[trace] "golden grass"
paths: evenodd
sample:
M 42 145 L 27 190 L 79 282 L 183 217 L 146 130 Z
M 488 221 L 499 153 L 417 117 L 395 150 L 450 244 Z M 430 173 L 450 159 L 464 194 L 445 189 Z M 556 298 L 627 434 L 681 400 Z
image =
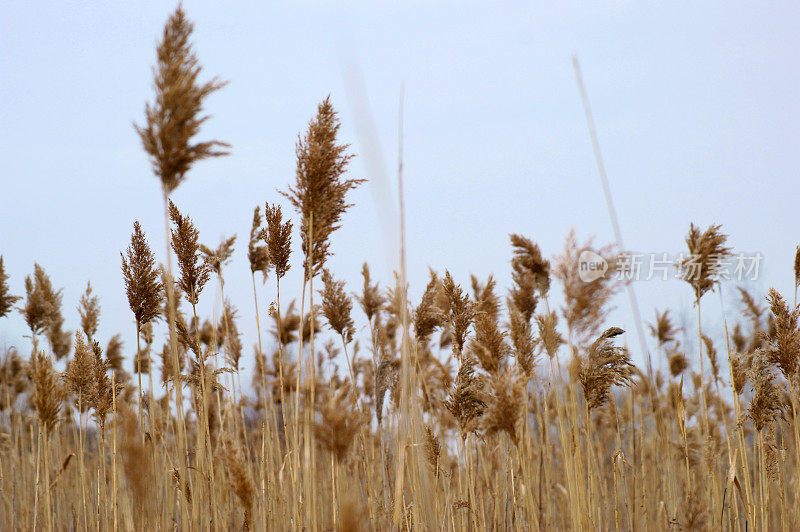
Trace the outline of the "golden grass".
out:
M 104 351 L 93 338 L 101 328 L 99 300 L 89 285 L 79 303 L 81 331 L 65 332 L 61 296 L 39 264 L 25 281 L 25 298 L 13 296 L 0 256 L 0 319 L 17 308 L 28 324 L 34 347 L 28 359 L 12 348 L 1 354 L 0 371 L 0 530 L 587 530 L 794 530 L 800 528 L 800 429 L 797 418 L 800 395 L 800 312 L 773 289 L 761 300 L 741 291 L 744 310 L 717 344 L 697 326 L 698 374 L 666 310 L 657 314 L 651 331 L 667 373 L 639 371 L 629 350 L 618 342 L 623 331 L 606 323 L 610 301 L 621 285 L 605 277 L 585 284 L 574 270 L 581 247 L 571 232 L 562 255 L 549 261 L 530 238 L 510 234 L 512 275 L 506 298 L 499 297 L 496 280 L 471 278 L 471 295 L 446 270 L 442 277 L 433 271 L 419 302 L 408 301 L 404 270 L 388 288 L 381 288 L 363 265 L 363 289 L 353 296 L 326 266 L 333 232 L 342 227 L 349 192 L 362 181 L 344 178 L 352 155 L 337 139 L 339 118 L 327 97 L 297 143 L 297 176 L 285 196 L 296 211 L 304 269 L 299 306 L 280 302 L 281 281 L 290 266 L 293 224 L 275 203 L 255 210 L 247 248 L 259 336 L 252 362 L 243 353 L 236 308 L 224 296 L 224 269 L 235 250 L 235 235 L 214 248 L 203 245 L 190 217 L 168 199 L 196 161 L 225 154 L 222 141 L 194 142 L 207 117 L 201 116 L 204 97 L 224 86 L 218 81 L 198 83 L 200 68 L 189 41 L 191 26 L 180 7 L 168 20 L 158 51 L 154 100 L 137 130 L 162 185 L 167 235 L 165 265 L 159 268 L 138 221 L 122 262 L 122 275 L 137 331 L 137 353 L 127 361 L 116 336 Z M 719 225 L 702 232 L 692 224 L 685 244 L 699 260 L 699 278 L 688 278 L 700 316 L 700 298 L 716 287 L 717 262 L 730 251 Z M 200 319 L 196 306 L 213 272 L 225 306 L 219 319 Z M 550 281 L 560 282 L 565 306 L 551 308 Z M 240 368 L 250 362 L 255 368 L 252 387 L 242 386 Z M 276 282 L 259 292 L 255 272 Z M 268 338 L 262 338 L 262 319 L 272 320 Z M 617 253 L 606 247 L 600 252 L 613 264 Z M 358 307 L 369 327 L 357 329 Z M 177 281 L 172 274 L 172 253 L 177 257 Z M 800 250 L 793 267 L 800 280 Z M 134 367 L 136 381 L 123 367 Z

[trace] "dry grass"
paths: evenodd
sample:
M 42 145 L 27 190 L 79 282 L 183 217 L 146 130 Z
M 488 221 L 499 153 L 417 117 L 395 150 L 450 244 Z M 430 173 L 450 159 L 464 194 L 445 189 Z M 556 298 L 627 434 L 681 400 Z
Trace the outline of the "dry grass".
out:
M 608 277 L 585 283 L 577 275 L 577 257 L 584 248 L 571 232 L 561 256 L 548 260 L 531 238 L 511 234 L 511 279 L 504 293 L 494 278 L 471 278 L 471 293 L 449 273 L 432 273 L 418 301 L 408 301 L 403 274 L 383 288 L 363 265 L 363 285 L 356 296 L 327 267 L 335 230 L 357 230 L 346 225 L 347 194 L 362 181 L 348 178 L 349 147 L 338 142 L 339 118 L 327 97 L 297 141 L 297 175 L 285 195 L 298 217 L 289 221 L 276 203 L 255 208 L 247 249 L 259 335 L 252 361 L 243 348 L 236 307 L 224 295 L 224 276 L 241 275 L 225 268 L 236 250 L 234 235 L 214 247 L 203 246 L 193 221 L 168 199 L 197 161 L 224 154 L 225 143 L 193 140 L 206 120 L 201 111 L 204 98 L 224 85 L 216 80 L 199 84 L 200 65 L 190 46 L 191 26 L 180 7 L 168 21 L 158 49 L 154 100 L 137 130 L 162 186 L 168 236 L 164 266 L 159 266 L 138 221 L 122 259 L 122 277 L 136 328 L 136 352 L 130 357 L 119 337 L 102 330 L 100 298 L 89 285 L 78 303 L 80 322 L 74 335 L 65 330 L 61 294 L 40 264 L 24 282 L 24 297 L 18 297 L 0 259 L 0 319 L 17 310 L 25 318 L 34 348 L 28 358 L 11 348 L 0 355 L 0 530 L 621 530 L 792 530 L 800 528 L 800 311 L 773 289 L 764 297 L 742 291 L 743 311 L 724 338 L 688 334 L 699 350 L 700 366 L 695 368 L 667 311 L 658 312 L 650 330 L 667 372 L 644 373 L 632 363 L 645 358 L 620 344 L 622 330 L 607 323 L 610 301 L 622 285 Z M 700 298 L 716 288 L 719 263 L 730 251 L 719 225 L 701 231 L 692 224 L 685 242 L 696 260 L 679 263 L 700 313 Z M 289 288 L 300 302 L 281 303 L 281 281 L 290 267 L 293 227 L 298 227 L 305 272 L 302 285 Z M 197 305 L 214 273 L 224 306 L 217 317 L 197 316 Z M 256 367 L 251 388 L 242 387 L 239 371 L 245 363 Z M 566 300 L 551 307 L 550 283 L 561 283 Z M 99 332 L 113 337 L 104 351 L 95 339 Z M 614 268 L 618 250 L 599 250 Z M 256 272 L 275 281 L 259 288 Z M 793 272 L 800 286 L 800 247 Z M 177 258 L 178 278 L 172 276 L 172 254 Z M 262 320 L 271 322 L 262 339 Z

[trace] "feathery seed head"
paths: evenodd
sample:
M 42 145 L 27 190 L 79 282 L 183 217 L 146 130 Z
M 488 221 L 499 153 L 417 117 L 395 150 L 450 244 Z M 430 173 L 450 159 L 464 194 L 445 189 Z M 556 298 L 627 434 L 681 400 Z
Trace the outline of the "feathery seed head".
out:
M 286 274 L 290 267 L 289 261 L 291 253 L 291 240 L 292 222 L 289 220 L 283 222 L 281 207 L 276 204 L 271 205 L 267 203 L 265 209 L 266 228 L 261 237 L 266 240 L 270 263 L 275 268 L 276 276 L 280 279 Z
M 512 279 L 515 285 L 511 290 L 510 296 L 516 307 L 523 315 L 528 322 L 533 315 L 537 304 L 536 292 L 543 296 L 548 294 L 550 283 L 550 262 L 544 259 L 538 246 L 526 237 L 516 234 L 511 234 L 510 238 L 514 253 L 512 260 Z
M 610 389 L 612 385 L 630 386 L 633 367 L 628 351 L 623 347 L 618 347 L 613 344 L 613 338 L 623 333 L 622 329 L 614 327 L 608 329 L 593 342 L 587 352 L 585 359 L 581 359 L 579 377 L 589 409 L 589 411 L 606 403 L 610 397 Z
M 33 351 L 29 366 L 30 374 L 34 387 L 31 397 L 31 405 L 37 414 L 39 422 L 45 429 L 46 434 L 49 435 L 58 422 L 60 418 L 62 404 L 65 397 L 65 391 L 53 366 L 51 358 L 46 356 L 43 351 Z
M 760 432 L 783 415 L 783 406 L 781 398 L 781 386 L 776 384 L 774 380 L 774 373 L 767 354 L 763 352 L 758 352 L 751 361 L 750 372 L 750 380 L 753 391 L 753 397 L 749 409 L 749 416 L 756 430 Z
M 159 316 L 163 287 L 158 268 L 156 266 L 155 258 L 145 238 L 138 220 L 134 224 L 134 229 L 126 255 L 122 255 L 122 271 L 125 282 L 128 301 L 137 323 L 141 326 L 149 323 Z
M 8 283 L 9 277 L 4 270 L 3 259 L 2 255 L 0 255 L 0 318 L 6 316 L 11 310 L 13 306 L 22 297 L 11 295 Z
M 297 164 L 295 185 L 282 193 L 292 204 L 301 218 L 302 249 L 305 256 L 304 269 L 307 277 L 313 277 L 322 269 L 327 258 L 330 254 L 330 235 L 340 227 L 341 217 L 351 205 L 346 203 L 346 194 L 365 180 L 359 179 L 342 179 L 353 155 L 347 153 L 348 146 L 337 142 L 340 122 L 328 96 L 319 104 L 316 116 L 309 123 L 305 136 L 299 138 L 296 147 Z
M 373 284 L 371 280 L 370 271 L 366 261 L 362 266 L 363 287 L 361 296 L 355 295 L 356 299 L 359 303 L 369 322 L 372 322 L 373 318 L 380 312 L 385 302 L 377 282 Z
M 794 384 L 800 384 L 800 343 L 800 306 L 790 309 L 788 304 L 776 289 L 771 288 L 767 297 L 771 314 L 774 318 L 774 326 L 763 336 L 764 344 L 762 348 L 768 360 L 777 366 L 788 381 Z
M 331 329 L 341 336 L 344 342 L 348 343 L 352 340 L 355 333 L 354 323 L 351 317 L 352 303 L 344 288 L 344 281 L 339 281 L 335 280 L 328 269 L 324 269 L 322 273 L 322 279 L 325 287 L 319 291 L 322 298 L 322 303 L 321 307 L 323 315 L 328 322 Z
M 540 339 L 545 351 L 550 359 L 554 357 L 561 345 L 565 343 L 564 339 L 557 329 L 557 323 L 558 319 L 555 312 L 553 311 L 546 314 L 540 314 L 535 316 Z
M 222 267 L 229 263 L 234 252 L 234 246 L 237 236 L 233 235 L 232 237 L 223 240 L 216 249 L 212 249 L 204 245 L 198 247 L 205 257 L 205 261 L 208 265 L 210 269 L 214 271 L 219 278 L 222 279 Z
M 459 285 L 455 283 L 450 274 L 448 270 L 441 282 L 441 295 L 440 300 L 442 307 L 442 313 L 449 324 L 453 337 L 453 351 L 457 359 L 461 359 L 467 333 L 476 316 L 475 306 Z
M 703 232 L 692 223 L 686 238 L 686 242 L 689 253 L 687 257 L 678 261 L 677 266 L 683 279 L 692 286 L 697 302 L 707 292 L 713 289 L 719 280 L 719 275 L 724 263 L 732 253 L 732 248 L 725 246 L 728 237 L 720 231 L 722 225 L 711 225 Z
M 648 324 L 648 326 L 652 335 L 662 347 L 669 343 L 673 342 L 678 331 L 674 326 L 670 317 L 668 309 L 660 313 L 656 310 L 656 319 L 654 324 Z
M 199 240 L 199 233 L 189 217 L 181 213 L 171 200 L 169 206 L 170 217 L 175 227 L 171 232 L 171 245 L 176 255 L 180 272 L 179 285 L 189 303 L 193 305 L 197 304 L 200 293 L 209 279 L 211 268 L 209 264 L 201 258 Z
M 180 4 L 165 25 L 162 39 L 157 48 L 157 64 L 154 70 L 154 83 L 155 95 L 154 102 L 145 104 L 145 124 L 134 126 L 150 159 L 155 175 L 161 180 L 165 198 L 186 179 L 186 175 L 195 162 L 208 158 L 226 155 L 227 144 L 216 140 L 201 142 L 192 141 L 209 116 L 202 116 L 205 98 L 226 84 L 215 78 L 202 84 L 197 81 L 202 69 L 189 41 L 194 26 L 186 17 Z
M 92 294 L 92 290 L 91 283 L 88 281 L 86 290 L 80 299 L 78 310 L 81 318 L 81 326 L 83 331 L 90 341 L 98 329 L 100 310 L 99 298 Z
M 267 246 L 261 244 L 260 241 L 264 229 L 262 226 L 262 219 L 260 211 L 260 206 L 255 206 L 248 248 L 248 258 L 252 274 L 261 271 L 265 282 L 268 273 L 271 266 L 269 252 Z

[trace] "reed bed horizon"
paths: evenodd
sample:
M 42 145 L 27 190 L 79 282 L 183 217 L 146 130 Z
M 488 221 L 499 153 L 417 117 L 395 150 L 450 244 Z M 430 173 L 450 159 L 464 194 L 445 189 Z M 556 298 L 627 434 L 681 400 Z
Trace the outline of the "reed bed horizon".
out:
M 684 245 L 693 260 L 676 262 L 697 310 L 697 331 L 679 331 L 668 309 L 658 310 L 648 328 L 658 349 L 638 354 L 621 341 L 624 331 L 609 320 L 612 300 L 626 285 L 608 274 L 587 281 L 577 274 L 581 252 L 592 249 L 614 269 L 625 250 L 580 242 L 572 231 L 561 254 L 548 258 L 529 235 L 509 233 L 510 284 L 501 288 L 494 277 L 458 280 L 448 269 L 432 270 L 419 298 L 410 299 L 404 262 L 389 282 L 376 279 L 364 262 L 361 287 L 347 286 L 327 260 L 339 251 L 330 236 L 346 230 L 352 192 L 366 181 L 352 176 L 349 164 L 357 154 L 339 139 L 340 120 L 330 96 L 323 98 L 296 142 L 296 176 L 272 197 L 258 199 L 245 245 L 234 235 L 210 243 L 172 194 L 179 186 L 190 186 L 191 168 L 205 159 L 226 156 L 232 147 L 220 140 L 197 140 L 207 122 L 203 100 L 226 85 L 217 78 L 201 83 L 202 69 L 191 44 L 192 24 L 180 5 L 169 17 L 157 47 L 153 98 L 136 130 L 161 186 L 165 231 L 161 261 L 138 220 L 128 242 L 120 242 L 120 276 L 135 327 L 135 354 L 127 361 L 121 334 L 100 345 L 102 298 L 89 283 L 77 304 L 81 323 L 67 331 L 62 294 L 39 263 L 24 281 L 24 293 L 15 294 L 0 257 L 0 320 L 16 311 L 24 318 L 32 345 L 30 354 L 9 346 L 0 355 L 0 529 L 6 530 L 692 530 L 800 530 L 800 315 L 795 288 L 800 285 L 800 245 L 793 266 L 795 294 L 739 292 L 743 313 L 723 317 L 724 338 L 710 337 L 701 318 L 707 293 L 720 289 L 720 265 L 733 251 L 721 226 L 689 227 Z M 247 274 L 229 267 L 234 254 L 247 255 L 253 301 L 233 301 L 225 296 L 225 280 Z M 258 338 L 242 338 L 240 309 L 253 307 Z M 211 288 L 221 296 L 220 311 L 207 317 L 197 308 Z M 300 286 L 286 286 L 293 255 L 302 258 Z M 254 367 L 250 383 L 241 380 L 245 363 Z M 652 356 L 658 368 L 636 366 Z M 685 337 L 698 349 L 695 363 Z M 564 299 L 552 297 L 555 284 Z

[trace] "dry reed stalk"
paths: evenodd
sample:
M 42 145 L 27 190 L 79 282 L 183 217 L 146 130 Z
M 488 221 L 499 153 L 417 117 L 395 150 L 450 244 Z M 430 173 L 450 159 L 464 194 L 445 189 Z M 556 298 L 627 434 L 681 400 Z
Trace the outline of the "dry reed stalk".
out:
M 135 128 L 150 159 L 154 173 L 161 180 L 163 201 L 168 283 L 167 288 L 168 322 L 169 326 L 176 408 L 178 412 L 178 436 L 182 467 L 188 467 L 186 437 L 183 416 L 182 389 L 175 338 L 175 304 L 172 282 L 172 261 L 169 245 L 169 196 L 186 178 L 188 172 L 197 161 L 228 154 L 223 150 L 229 146 L 219 141 L 192 142 L 208 116 L 202 116 L 204 100 L 211 94 L 225 85 L 216 79 L 200 84 L 198 80 L 201 68 L 190 41 L 193 25 L 186 17 L 180 5 L 166 22 L 162 38 L 157 47 L 157 65 L 154 71 L 154 103 L 145 105 L 145 124 Z M 181 523 L 183 528 L 188 528 L 189 522 L 185 513 L 181 511 Z

